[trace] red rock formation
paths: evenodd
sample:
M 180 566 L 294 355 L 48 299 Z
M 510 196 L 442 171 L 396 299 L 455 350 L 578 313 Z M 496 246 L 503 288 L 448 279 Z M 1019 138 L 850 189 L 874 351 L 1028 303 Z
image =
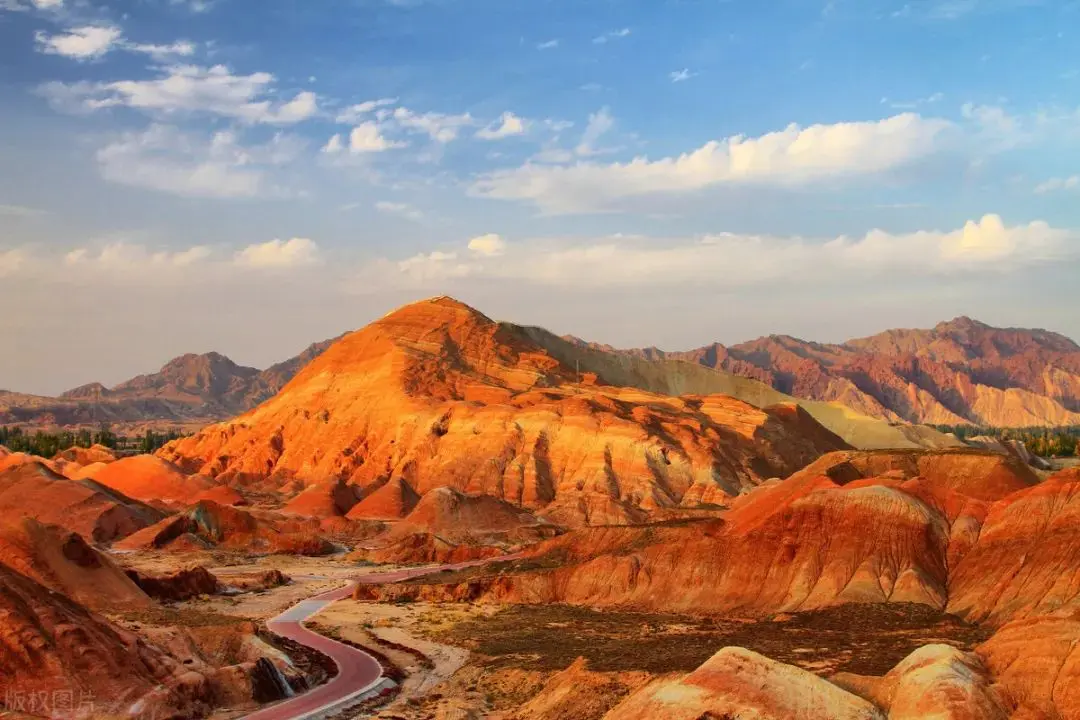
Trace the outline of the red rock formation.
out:
M 83 466 L 99 463 L 107 464 L 115 461 L 118 458 L 113 450 L 100 444 L 95 444 L 88 448 L 84 448 L 76 446 L 60 452 L 52 459 L 57 460 L 65 460 Z
M 310 555 L 321 555 L 332 551 L 333 546 L 324 538 L 318 521 L 289 519 L 267 513 L 250 512 L 204 500 L 179 515 L 171 517 L 136 533 L 116 544 L 117 549 L 165 549 L 185 551 L 218 547 L 257 555 L 275 553 Z
M 990 506 L 976 543 L 963 557 L 950 574 L 950 595 L 949 610 L 970 620 L 1000 623 L 1011 619 L 1053 614 L 1066 615 L 1080 611 L 1080 504 L 1080 483 L 1077 478 L 1062 474 L 1035 487 L 1016 492 Z
M 235 489 L 225 485 L 214 485 L 214 486 L 195 495 L 193 499 L 193 504 L 206 500 L 214 502 L 220 505 L 235 506 L 248 505 L 247 499 Z
M 21 465 L 0 473 L 0 516 L 33 518 L 43 523 L 58 525 L 96 542 L 108 542 L 131 534 L 161 520 L 163 515 L 160 511 L 131 499 L 113 490 L 89 481 L 77 482 L 66 479 L 48 469 L 45 465 L 35 462 Z
M 1012 622 L 999 629 L 992 638 L 976 650 L 992 674 L 1005 702 L 1014 709 L 1011 717 L 1020 720 L 1034 720 L 1038 718 L 1058 718 L 1071 720 L 1080 717 L 1080 618 L 1039 618 Z
M 559 521 L 602 523 L 634 521 L 657 509 L 717 503 L 769 477 L 787 474 L 827 451 L 844 447 L 844 443 L 792 408 L 763 410 L 724 396 L 669 398 L 635 390 L 575 384 L 575 371 L 559 363 L 516 327 L 500 325 L 456 301 L 440 298 L 408 306 L 339 341 L 297 375 L 279 395 L 246 415 L 170 444 L 159 453 L 163 458 L 222 480 L 284 489 L 297 479 L 308 485 L 342 479 L 367 491 L 403 479 L 421 495 L 443 485 L 471 494 L 487 494 L 533 510 L 558 511 Z
M 96 472 L 93 479 L 98 483 L 111 488 L 130 497 L 146 502 L 158 501 L 167 505 L 186 506 L 192 504 L 197 496 L 213 487 L 214 483 L 206 477 L 187 475 L 171 463 L 150 455 L 139 455 L 116 461 Z
M 109 557 L 89 546 L 79 534 L 54 526 L 41 524 L 31 518 L 0 523 L 0 562 L 31 579 L 88 607 L 101 610 L 115 610 L 121 608 L 145 608 L 151 604 L 149 599 Z
M 966 653 L 950 645 L 932 644 L 919 648 L 881 678 L 843 674 L 830 678 L 835 684 L 871 701 L 888 712 L 888 720 L 922 720 L 926 718 L 939 718 L 943 720 L 1008 720 L 1010 714 L 982 660 L 975 653 Z
M 188 717 L 205 715 L 212 703 L 211 687 L 204 676 L 194 673 L 129 632 L 118 627 L 67 598 L 0 564 L 0 648 L 0 696 L 9 704 L 8 710 L 48 716 L 59 708 L 52 703 L 65 702 L 69 708 L 102 717 L 128 717 L 137 704 L 143 716 Z
M 217 593 L 220 588 L 219 580 L 203 566 L 181 570 L 169 576 L 157 577 L 147 576 L 133 570 L 127 571 L 127 577 L 145 593 L 151 597 L 165 602 L 179 602 L 203 595 L 211 595 Z
M 980 509 L 1015 486 L 1027 488 L 1031 471 L 1005 456 L 972 451 L 936 453 L 835 453 L 782 482 L 768 483 L 738 499 L 720 521 L 684 523 L 635 528 L 577 531 L 539 545 L 528 553 L 553 569 L 476 578 L 463 584 L 391 586 L 382 588 L 383 597 L 476 598 L 497 602 L 549 603 L 554 602 L 651 610 L 755 615 L 820 608 L 844 602 L 917 602 L 943 609 L 957 581 L 948 569 L 969 551 L 981 523 Z M 1020 492 L 1043 490 L 1040 485 Z
M 683 360 L 765 382 L 780 391 L 801 398 L 842 403 L 861 413 L 888 420 L 900 419 L 917 423 L 954 424 L 973 423 L 997 427 L 1080 424 L 1080 346 L 1063 336 L 1042 330 L 999 329 L 962 317 L 927 330 L 895 330 L 837 345 L 821 344 L 787 336 L 769 336 L 728 348 L 717 344 L 682 353 L 632 350 L 615 352 L 656 360 Z
M 409 485 L 406 481 L 399 477 L 388 481 L 383 485 L 372 491 L 350 510 L 347 516 L 349 519 L 364 520 L 395 520 L 405 517 L 414 509 L 421 498 Z
M 316 484 L 306 488 L 280 510 L 284 514 L 323 518 L 347 515 L 358 501 L 358 494 L 355 488 L 347 484 L 342 480 L 336 480 Z
M 605 720 L 700 720 L 704 718 L 751 718 L 769 720 L 885 720 L 885 715 L 876 706 L 804 670 L 777 662 L 746 649 L 729 647 L 721 650 L 699 668 L 682 679 L 656 681 L 637 691 L 604 716 Z

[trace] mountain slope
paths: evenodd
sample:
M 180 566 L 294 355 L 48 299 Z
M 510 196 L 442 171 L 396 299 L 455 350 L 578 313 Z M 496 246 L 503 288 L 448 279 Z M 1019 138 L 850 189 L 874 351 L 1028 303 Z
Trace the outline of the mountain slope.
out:
M 110 389 L 99 383 L 91 383 L 68 391 L 55 398 L 27 395 L 0 391 L 0 424 L 13 423 L 54 426 L 143 423 L 204 423 L 229 417 L 246 411 L 276 394 L 298 371 L 332 344 L 334 339 L 310 345 L 302 354 L 262 370 L 238 365 L 219 353 L 187 354 L 171 360 L 156 373 L 137 376 Z
M 402 482 L 421 496 L 444 485 L 466 493 L 485 494 L 558 518 L 562 523 L 621 523 L 718 503 L 770 477 L 786 475 L 827 451 L 846 445 L 793 405 L 763 409 L 737 399 L 715 394 L 674 398 L 628 387 L 579 382 L 575 369 L 560 361 L 520 328 L 498 323 L 448 297 L 408 305 L 339 341 L 299 373 L 278 395 L 245 415 L 165 446 L 160 456 L 184 468 L 234 483 L 280 488 L 342 479 L 370 494 L 389 482 Z
M 686 352 L 666 353 L 654 349 L 615 351 L 628 357 L 685 361 L 763 381 L 779 391 L 804 399 L 840 403 L 862 414 L 886 420 L 933 424 L 973 424 L 1002 427 L 1080 425 L 1080 345 L 1061 335 L 1043 330 L 997 329 L 964 316 L 926 330 L 894 330 L 836 345 L 815 343 L 777 334 L 730 347 L 715 344 Z

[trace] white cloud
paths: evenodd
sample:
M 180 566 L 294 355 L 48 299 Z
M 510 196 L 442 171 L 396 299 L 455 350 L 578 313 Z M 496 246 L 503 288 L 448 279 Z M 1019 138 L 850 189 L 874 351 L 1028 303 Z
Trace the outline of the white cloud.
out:
M 392 119 L 402 128 L 412 132 L 425 133 L 433 140 L 439 143 L 447 143 L 456 139 L 460 130 L 473 124 L 473 120 L 470 114 L 452 115 L 432 112 L 419 114 L 403 107 L 398 107 L 391 112 L 386 110 L 379 111 L 378 116 L 380 120 Z
M 236 264 L 254 268 L 279 269 L 313 265 L 319 263 L 319 249 L 315 242 L 307 238 L 292 238 L 286 241 L 276 239 L 260 244 L 253 244 L 238 252 L 234 257 Z
M 524 134 L 526 131 L 528 123 L 520 117 L 508 111 L 503 113 L 499 119 L 476 133 L 477 138 L 489 140 L 496 140 Z
M 265 173 L 266 166 L 285 164 L 295 158 L 303 148 L 303 141 L 278 134 L 270 143 L 245 147 L 239 141 L 235 133 L 226 130 L 216 133 L 209 139 L 185 133 L 171 126 L 153 125 L 145 131 L 125 134 L 99 150 L 96 155 L 102 176 L 109 181 L 190 197 L 231 198 L 256 196 L 276 191 L 268 183 Z
M 550 213 L 594 212 L 613 209 L 622 200 L 649 195 L 693 192 L 719 185 L 743 184 L 800 186 L 828 179 L 857 177 L 889 171 L 924 157 L 938 149 L 954 126 L 945 120 L 926 119 L 914 114 L 903 114 L 875 122 L 858 122 L 802 127 L 792 124 L 785 129 L 755 138 L 736 136 L 713 142 L 679 156 L 653 160 L 643 157 L 612 164 L 582 162 L 566 167 L 526 164 L 518 168 L 493 172 L 473 184 L 473 194 L 498 199 L 530 201 Z M 589 151 L 593 137 L 611 124 L 593 116 L 581 146 Z
M 406 203 L 393 202 L 387 201 L 377 201 L 374 206 L 376 210 L 384 214 L 397 215 L 415 221 L 422 219 L 422 213 Z
M 850 281 L 851 277 L 873 282 L 902 276 L 949 276 L 966 273 L 1007 273 L 1024 267 L 1057 262 L 1080 255 L 1079 231 L 1055 229 L 1040 221 L 1008 227 L 998 215 L 988 215 L 957 230 L 892 234 L 876 229 L 859 238 L 841 237 L 823 241 L 796 237 L 745 236 L 726 233 L 693 238 L 656 238 L 619 236 L 575 241 L 539 239 L 508 246 L 495 235 L 469 240 L 470 258 L 463 259 L 452 249 L 417 255 L 401 262 L 383 261 L 372 264 L 365 272 L 373 291 L 394 287 L 409 287 L 467 277 L 472 284 L 486 279 L 572 288 L 658 287 L 699 284 L 720 289 L 803 285 L 812 286 L 828 281 Z
M 124 43 L 123 48 L 129 51 L 148 55 L 155 60 L 160 62 L 175 57 L 184 57 L 193 55 L 196 48 L 194 44 L 188 41 L 178 41 L 168 45 L 152 44 Z
M 383 98 L 352 105 L 339 112 L 335 119 L 338 123 L 354 125 L 366 119 L 366 116 L 379 109 L 395 105 L 397 102 L 397 98 Z
M 696 76 L 696 73 L 692 73 L 687 67 L 682 69 L 669 73 L 669 77 L 672 83 L 684 82 Z
M 1075 175 L 1065 178 L 1052 178 L 1040 184 L 1035 188 L 1034 192 L 1038 194 L 1046 194 L 1051 192 L 1080 190 L 1080 175 Z
M 213 251 L 207 246 L 195 246 L 179 251 L 160 251 L 152 252 L 142 245 L 123 242 L 111 242 L 99 248 L 77 248 L 66 253 L 63 258 L 63 266 L 83 270 L 89 270 L 96 273 L 133 274 L 151 271 L 185 268 L 199 264 L 211 257 Z
M 186 41 L 178 41 L 171 44 L 146 44 L 130 42 L 124 38 L 120 29 L 113 26 L 82 26 L 51 36 L 39 30 L 35 35 L 35 40 L 38 50 L 45 54 L 59 55 L 81 61 L 98 59 L 114 50 L 121 50 L 148 55 L 159 62 L 172 58 L 193 55 L 196 49 L 193 43 Z
M 559 47 L 560 41 L 557 39 L 552 39 L 547 41 L 539 43 L 536 46 L 538 50 L 543 50 L 554 49 Z
M 594 44 L 605 44 L 612 40 L 624 38 L 631 34 L 631 31 L 628 27 L 606 32 L 592 39 Z
M 467 245 L 469 250 L 479 255 L 491 257 L 503 254 L 506 248 L 506 243 L 498 234 L 490 233 L 472 238 Z
M 584 156 L 595 155 L 599 152 L 595 147 L 596 142 L 613 128 L 615 120 L 605 106 L 595 113 L 589 115 L 588 122 L 580 142 L 575 151 L 580 155 Z
M 40 87 L 38 91 L 60 110 L 89 112 L 112 107 L 131 107 L 151 114 L 202 113 L 232 118 L 248 123 L 279 124 L 295 124 L 317 113 L 316 95 L 308 91 L 299 92 L 292 100 L 282 103 L 274 103 L 267 97 L 275 80 L 272 74 L 259 72 L 248 75 L 235 75 L 225 66 L 202 67 L 193 65 L 171 65 L 161 70 L 162 75 L 154 79 L 94 83 L 82 82 L 70 84 L 51 82 Z
M 377 122 L 367 122 L 354 127 L 349 136 L 349 152 L 355 154 L 379 152 L 397 148 L 405 147 L 405 143 L 390 140 L 383 136 Z
M 421 285 L 427 283 L 468 277 L 479 268 L 471 263 L 459 260 L 456 253 L 447 253 L 440 251 L 434 251 L 427 254 L 421 253 L 402 261 L 395 263 L 377 263 L 380 273 L 385 272 L 384 267 L 391 269 L 396 268 L 400 278 L 413 285 Z
M 344 148 L 341 135 L 339 134 L 334 134 L 321 149 L 321 152 L 329 154 L 336 154 L 342 152 Z
M 71 29 L 64 33 L 49 35 L 39 30 L 35 35 L 35 41 L 39 51 L 45 54 L 58 55 L 82 61 L 101 58 L 121 42 L 122 34 L 119 28 L 108 26 L 84 26 Z

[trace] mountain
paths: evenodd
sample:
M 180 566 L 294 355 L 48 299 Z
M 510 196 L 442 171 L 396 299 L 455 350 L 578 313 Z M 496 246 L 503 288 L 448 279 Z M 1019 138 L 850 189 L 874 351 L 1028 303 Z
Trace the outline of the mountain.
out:
M 1060 334 L 1038 329 L 995 328 L 963 316 L 926 330 L 899 329 L 838 344 L 821 344 L 783 335 L 773 335 L 729 347 L 716 344 L 685 352 L 664 352 L 653 348 L 630 350 L 601 349 L 635 358 L 689 362 L 761 381 L 782 392 L 799 398 L 840 403 L 862 414 L 894 422 L 1010 427 L 1080 425 L 1080 346 Z M 566 338 L 577 345 L 589 345 L 576 338 Z
M 276 396 L 246 414 L 165 446 L 159 456 L 185 469 L 236 485 L 278 492 L 340 480 L 361 489 L 365 497 L 389 483 L 402 483 L 421 497 L 438 487 L 495 497 L 564 525 L 626 523 L 709 508 L 771 477 L 784 476 L 845 443 L 793 404 L 761 408 L 725 394 L 663 395 L 580 375 L 535 340 L 536 331 L 498 323 L 452 298 L 442 297 L 407 305 L 363 329 L 345 336 L 299 372 Z
M 328 340 L 310 346 L 300 354 L 263 371 L 239 365 L 219 353 L 187 354 L 171 360 L 156 373 L 137 376 L 110 389 L 100 383 L 91 383 L 70 390 L 55 398 L 27 395 L 0 391 L 0 424 L 15 423 L 43 426 L 66 426 L 95 425 L 103 422 L 117 425 L 145 423 L 203 424 L 242 413 L 276 394 L 299 370 L 329 347 L 335 340 Z

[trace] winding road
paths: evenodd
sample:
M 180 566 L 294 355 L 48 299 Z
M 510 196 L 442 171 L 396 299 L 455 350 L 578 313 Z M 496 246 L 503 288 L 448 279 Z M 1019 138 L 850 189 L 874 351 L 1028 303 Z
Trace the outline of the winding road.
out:
M 307 629 L 303 623 L 332 603 L 351 596 L 356 584 L 386 584 L 446 570 L 457 570 L 485 564 L 493 560 L 506 561 L 514 556 L 503 556 L 498 558 L 447 565 L 402 570 L 358 576 L 347 586 L 314 596 L 298 603 L 268 622 L 267 627 L 271 632 L 329 656 L 338 667 L 338 674 L 328 682 L 300 695 L 263 708 L 244 717 L 243 720 L 315 720 L 339 712 L 362 696 L 378 687 L 384 680 L 381 666 L 375 658 L 364 651 L 331 639 Z

